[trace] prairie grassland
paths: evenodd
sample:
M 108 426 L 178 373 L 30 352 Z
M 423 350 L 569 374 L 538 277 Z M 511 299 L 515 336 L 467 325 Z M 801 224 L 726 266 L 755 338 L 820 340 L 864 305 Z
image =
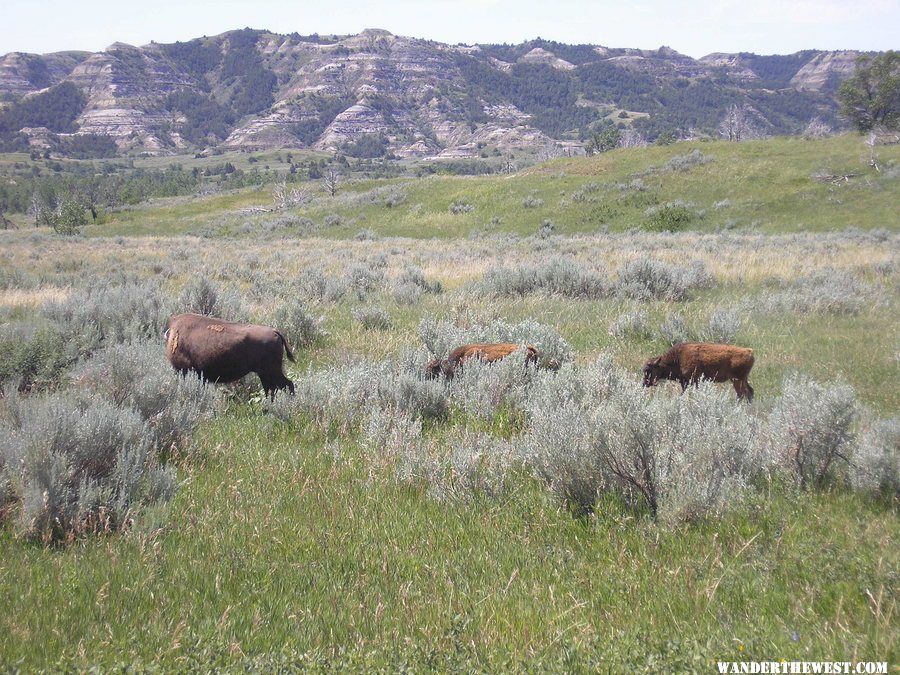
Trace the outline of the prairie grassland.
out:
M 537 226 L 565 192 L 626 178 L 640 166 L 662 165 L 692 148 L 650 148 L 643 155 L 564 160 L 511 179 L 432 178 L 400 184 L 405 199 L 388 209 L 373 182 L 344 195 L 338 224 L 293 235 L 290 227 L 266 230 L 266 215 L 246 229 L 229 211 L 253 201 L 179 203 L 130 211 L 121 229 L 141 236 L 62 238 L 39 232 L 0 233 L 0 374 L 6 394 L 0 409 L 0 465 L 0 667 L 22 671 L 133 667 L 169 670 L 475 670 L 709 672 L 713 660 L 897 660 L 897 580 L 900 568 L 896 483 L 874 496 L 843 463 L 814 490 L 795 480 L 806 468 L 784 466 L 778 444 L 809 428 L 808 444 L 832 442 L 844 454 L 865 438 L 887 478 L 896 459 L 896 417 L 899 409 L 898 226 L 883 210 L 881 191 L 896 195 L 895 179 L 881 178 L 849 201 L 858 219 L 829 215 L 818 232 L 795 232 L 800 206 L 820 215 L 833 207 L 810 198 L 828 186 L 799 184 L 766 202 L 758 182 L 779 171 L 804 175 L 847 156 L 848 140 L 790 142 L 710 147 L 715 159 L 675 174 L 700 195 L 731 153 L 743 161 L 747 179 L 730 195 L 708 195 L 789 233 L 764 233 L 768 226 L 712 231 L 707 215 L 683 232 L 597 231 L 560 210 L 553 233 L 536 234 Z M 23 514 L 47 510 L 20 465 L 22 429 L 44 429 L 51 412 L 86 434 L 65 400 L 106 427 L 138 410 L 145 421 L 126 418 L 159 455 L 146 458 L 148 475 L 162 487 L 177 468 L 177 485 L 129 503 L 114 533 L 82 534 L 47 547 Z M 169 373 L 159 336 L 168 314 L 200 306 L 235 319 L 280 324 L 297 350 L 297 364 L 285 363 L 299 394 L 265 404 L 252 375 L 242 384 L 199 395 Z M 755 350 L 753 406 L 734 404 L 726 384 L 678 395 L 674 384 L 643 393 L 635 387 L 644 358 L 662 353 L 677 336 L 721 335 Z M 506 367 L 476 368 L 448 388 L 417 376 L 429 345 L 446 345 L 466 335 L 522 335 L 574 357 L 557 374 Z M 672 461 L 697 457 L 660 483 L 659 519 L 633 491 L 618 489 L 593 465 L 603 446 L 631 433 L 672 427 L 693 435 Z M 728 446 L 754 455 L 718 485 L 700 487 Z M 200 225 L 241 237 L 160 236 Z M 514 214 L 470 237 L 489 217 L 488 205 Z M 787 216 L 772 216 L 785 194 L 792 200 Z M 789 377 L 796 371 L 823 384 L 818 388 Z M 474 211 L 449 212 L 452 202 L 474 204 Z M 364 241 L 350 238 L 364 227 L 373 231 Z M 521 207 L 531 193 L 543 206 Z
M 630 229 L 757 230 L 768 233 L 803 231 L 821 232 L 853 226 L 865 229 L 890 228 L 896 225 L 900 146 L 884 146 L 876 150 L 883 169 L 879 173 L 868 167 L 868 149 L 857 135 L 847 135 L 819 140 L 774 139 L 744 143 L 694 142 L 639 149 L 621 149 L 591 157 L 552 160 L 513 175 L 445 176 L 349 181 L 341 185 L 335 198 L 325 194 L 317 182 L 299 185 L 310 193 L 305 204 L 271 213 L 248 212 L 248 208 L 272 208 L 271 186 L 192 200 L 180 198 L 154 200 L 153 205 L 111 213 L 107 222 L 86 229 L 90 235 L 150 235 L 191 234 L 261 237 L 318 236 L 345 240 L 368 228 L 383 236 L 426 238 L 462 238 L 474 233 L 508 232 L 530 236 L 549 219 L 559 234 L 591 233 L 603 229 L 617 232 Z M 671 206 L 681 207 L 678 220 L 665 219 Z M 663 209 L 663 217 L 652 218 L 651 209 Z

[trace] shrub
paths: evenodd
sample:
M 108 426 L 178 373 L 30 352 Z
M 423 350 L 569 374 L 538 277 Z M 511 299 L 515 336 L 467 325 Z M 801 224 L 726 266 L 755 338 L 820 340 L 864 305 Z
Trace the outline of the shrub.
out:
M 679 200 L 647 208 L 644 214 L 646 218 L 644 228 L 650 231 L 659 232 L 676 232 L 687 228 L 697 217 L 698 213 L 692 206 Z
M 742 327 L 743 322 L 743 318 L 741 314 L 738 310 L 732 309 L 725 310 L 717 309 L 710 316 L 706 327 L 701 334 L 701 341 L 721 343 L 732 343 Z
M 620 269 L 615 289 L 619 295 L 639 300 L 648 300 L 657 299 L 673 301 L 680 301 L 686 299 L 692 290 L 712 286 L 712 279 L 701 260 L 696 261 L 687 269 L 678 268 L 650 258 L 641 258 L 627 263 Z
M 540 207 L 544 205 L 544 200 L 539 197 L 533 191 L 522 200 L 522 207 L 527 209 Z
M 306 309 L 303 303 L 295 300 L 283 303 L 276 311 L 273 317 L 273 324 L 286 336 L 288 343 L 294 347 L 307 347 L 324 338 L 326 334 L 321 327 L 325 317 L 314 318 Z
M 419 325 L 419 336 L 428 351 L 436 358 L 445 358 L 454 348 L 468 343 L 495 342 L 533 345 L 539 351 L 539 366 L 559 365 L 572 360 L 571 347 L 554 328 L 529 319 L 516 324 L 509 324 L 503 321 L 496 321 L 489 324 L 477 323 L 465 329 L 451 322 L 423 319 Z
M 357 241 L 373 241 L 377 239 L 377 235 L 373 229 L 369 228 L 361 230 L 353 237 Z
M 570 259 L 557 256 L 538 266 L 493 267 L 486 272 L 480 285 L 483 292 L 499 297 L 508 297 L 523 296 L 534 293 L 554 294 L 574 298 L 596 298 L 603 297 L 607 291 L 605 280 L 597 274 L 583 269 Z
M 684 342 L 692 342 L 693 338 L 682 315 L 677 313 L 670 313 L 660 327 L 660 335 L 668 344 L 673 345 Z
M 379 307 L 374 306 L 370 307 L 356 307 L 351 310 L 351 316 L 352 320 L 359 324 L 366 330 L 389 330 L 392 326 L 392 321 L 386 311 Z
M 153 446 L 165 455 L 182 454 L 197 424 L 213 414 L 216 398 L 215 392 L 195 376 L 182 377 L 174 371 L 164 357 L 162 345 L 152 343 L 117 344 L 103 350 L 74 370 L 73 378 L 76 388 L 85 393 L 93 393 L 118 406 L 137 412 L 146 423 L 152 435 Z
M 238 321 L 243 318 L 240 299 L 236 293 L 229 291 L 225 291 L 204 277 L 195 275 L 184 287 L 179 299 L 179 311 L 189 312 L 226 319 L 227 320 Z
M 463 410 L 472 417 L 487 420 L 491 420 L 501 408 L 516 409 L 523 408 L 527 393 L 527 389 L 535 369 L 526 367 L 526 352 L 520 349 L 498 362 L 490 364 L 474 359 L 467 361 L 464 368 L 459 370 L 450 384 L 450 400 L 453 405 Z
M 302 297 L 331 303 L 340 301 L 350 290 L 350 281 L 344 278 L 336 278 L 325 274 L 321 269 L 311 268 L 302 271 L 295 282 L 298 294 Z
M 456 200 L 449 205 L 448 210 L 451 214 L 456 215 L 472 212 L 475 208 L 473 204 L 460 200 Z
M 853 437 L 851 428 L 858 411 L 858 405 L 853 388 L 846 384 L 823 385 L 799 374 L 785 378 L 782 396 L 776 403 L 769 417 L 770 448 L 780 464 L 801 487 L 820 486 L 843 475 Z
M 408 264 L 394 282 L 399 286 L 411 284 L 419 288 L 424 292 L 434 294 L 439 294 L 443 292 L 442 284 L 438 281 L 428 281 L 420 268 Z
M 620 314 L 620 315 L 610 323 L 608 331 L 609 335 L 619 338 L 651 339 L 652 335 L 652 331 L 649 325 L 646 311 L 641 309 L 637 309 Z
M 349 288 L 355 292 L 358 299 L 363 300 L 367 294 L 376 290 L 381 287 L 384 277 L 383 271 L 375 264 L 371 260 L 367 263 L 358 263 L 351 266 L 347 273 L 346 277 Z
M 45 316 L 62 325 L 65 331 L 75 342 L 80 352 L 90 351 L 102 345 L 145 339 L 159 339 L 175 307 L 164 291 L 154 282 L 127 281 L 123 283 L 102 281 L 90 285 L 72 294 L 65 300 L 46 303 L 42 311 Z
M 551 221 L 547 219 L 542 224 L 538 230 L 537 229 L 536 236 L 540 239 L 546 239 L 552 236 L 555 231 L 555 226 Z
M 441 455 L 433 455 L 427 465 L 426 477 L 429 495 L 441 502 L 464 502 L 479 498 L 498 499 L 507 493 L 511 464 L 512 448 L 510 442 L 487 434 L 464 430 L 451 438 L 449 450 Z
M 852 271 L 828 268 L 795 279 L 785 284 L 784 290 L 765 295 L 761 303 L 766 311 L 778 311 L 800 313 L 815 313 L 840 315 L 847 314 L 854 315 L 859 313 L 864 307 L 878 305 L 877 287 L 861 282 Z
M 77 361 L 79 353 L 78 345 L 69 339 L 68 331 L 55 322 L 38 319 L 15 321 L 0 324 L 0 382 L 7 382 L 6 389 L 18 387 L 22 391 L 51 388 L 59 384 L 66 370 Z
M 137 412 L 117 407 L 111 402 L 95 397 L 77 399 L 54 396 L 30 399 L 13 422 L 8 419 L 0 423 L 0 453 L 13 460 L 13 466 L 21 466 L 22 505 L 17 529 L 25 536 L 47 543 L 66 541 L 81 535 L 125 529 L 141 507 L 170 499 L 175 489 L 175 475 L 172 469 L 159 466 L 150 452 L 152 437 L 148 427 Z
M 740 500 L 750 479 L 766 467 L 766 459 L 756 446 L 753 419 L 728 393 L 705 383 L 679 397 L 649 396 L 639 382 L 624 373 L 606 374 L 606 391 L 576 386 L 549 407 L 546 401 L 531 407 L 531 421 L 524 443 L 526 461 L 575 512 L 591 511 L 600 493 L 613 491 L 635 506 L 643 505 L 662 521 L 671 523 L 717 515 Z M 609 368 L 609 362 L 597 364 Z
M 900 492 L 900 417 L 877 420 L 862 432 L 859 442 L 853 450 L 850 475 L 852 485 L 859 490 L 871 493 L 883 493 L 895 498 Z
M 696 148 L 690 152 L 684 155 L 680 155 L 673 157 L 664 165 L 663 170 L 668 171 L 685 171 L 691 168 L 705 164 L 713 161 L 713 157 L 704 154 Z

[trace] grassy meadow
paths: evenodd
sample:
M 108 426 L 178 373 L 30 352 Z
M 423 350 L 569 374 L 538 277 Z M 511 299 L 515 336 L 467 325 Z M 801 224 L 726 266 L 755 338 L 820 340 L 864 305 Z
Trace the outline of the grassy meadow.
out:
M 779 139 L 745 143 L 686 143 L 555 160 L 509 175 L 348 181 L 332 199 L 316 184 L 301 184 L 296 205 L 276 210 L 271 186 L 193 198 L 160 199 L 107 214 L 106 221 L 68 239 L 38 228 L 0 234 L 0 450 L 0 670 L 311 670 L 712 672 L 717 660 L 898 661 L 897 593 L 900 559 L 897 485 L 900 354 L 898 308 L 899 146 L 879 148 L 880 173 L 866 166 L 870 151 L 856 135 L 821 140 Z M 255 374 L 238 384 L 195 390 L 171 374 L 160 337 L 169 314 L 190 309 L 283 328 L 298 358 L 285 366 L 299 393 L 264 402 Z M 676 383 L 640 390 L 640 365 L 681 339 L 724 341 L 754 348 L 754 403 L 736 403 L 730 385 L 706 385 L 679 397 Z M 495 336 L 534 344 L 565 362 L 559 372 L 524 370 L 521 363 L 472 368 L 451 384 L 421 380 L 421 365 L 457 343 Z M 97 470 L 95 493 L 51 459 L 65 456 L 55 427 L 109 448 L 118 473 L 130 444 L 144 443 L 146 473 L 131 482 Z M 615 444 L 633 436 L 656 442 L 659 512 L 596 457 L 641 457 Z M 54 487 L 62 484 L 80 508 L 70 536 L 53 536 Z M 795 439 L 836 452 L 834 465 L 796 466 L 789 452 Z M 723 462 L 731 467 L 714 486 L 703 483 Z M 876 467 L 882 482 L 874 487 L 860 467 Z M 78 459 L 89 450 L 65 446 Z

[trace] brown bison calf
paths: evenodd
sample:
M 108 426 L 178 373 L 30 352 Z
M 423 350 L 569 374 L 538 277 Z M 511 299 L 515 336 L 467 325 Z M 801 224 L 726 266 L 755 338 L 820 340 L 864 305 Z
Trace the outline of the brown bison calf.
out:
M 519 349 L 521 345 L 510 343 L 480 343 L 460 346 L 453 350 L 447 358 L 443 360 L 434 359 L 425 366 L 425 376 L 433 380 L 442 374 L 448 379 L 452 379 L 457 369 L 461 367 L 465 361 L 473 358 L 488 363 L 492 363 L 500 360 Z M 534 346 L 526 346 L 526 364 L 538 365 L 538 352 Z
M 295 390 L 293 382 L 286 377 L 282 369 L 283 352 L 293 362 L 294 357 L 284 336 L 277 329 L 259 325 L 236 323 L 197 314 L 180 314 L 171 317 L 164 335 L 166 340 L 166 353 L 173 367 L 184 374 L 192 370 L 210 382 L 226 383 L 238 380 L 251 372 L 255 372 L 259 377 L 266 395 L 274 400 L 275 391 L 286 388 L 293 394 Z
M 747 379 L 754 363 L 753 349 L 721 344 L 705 343 L 678 343 L 662 356 L 647 360 L 643 368 L 644 378 L 644 386 L 653 386 L 661 379 L 679 381 L 683 392 L 691 382 L 695 384 L 702 379 L 718 382 L 732 382 L 739 399 L 746 397 L 748 401 L 752 401 L 754 392 Z

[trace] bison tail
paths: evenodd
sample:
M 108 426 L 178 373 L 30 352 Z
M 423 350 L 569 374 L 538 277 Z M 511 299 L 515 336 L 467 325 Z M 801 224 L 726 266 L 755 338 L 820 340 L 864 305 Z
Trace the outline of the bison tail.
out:
M 291 362 L 295 362 L 294 356 L 284 335 L 279 331 L 275 330 L 283 345 L 286 354 L 288 358 Z

